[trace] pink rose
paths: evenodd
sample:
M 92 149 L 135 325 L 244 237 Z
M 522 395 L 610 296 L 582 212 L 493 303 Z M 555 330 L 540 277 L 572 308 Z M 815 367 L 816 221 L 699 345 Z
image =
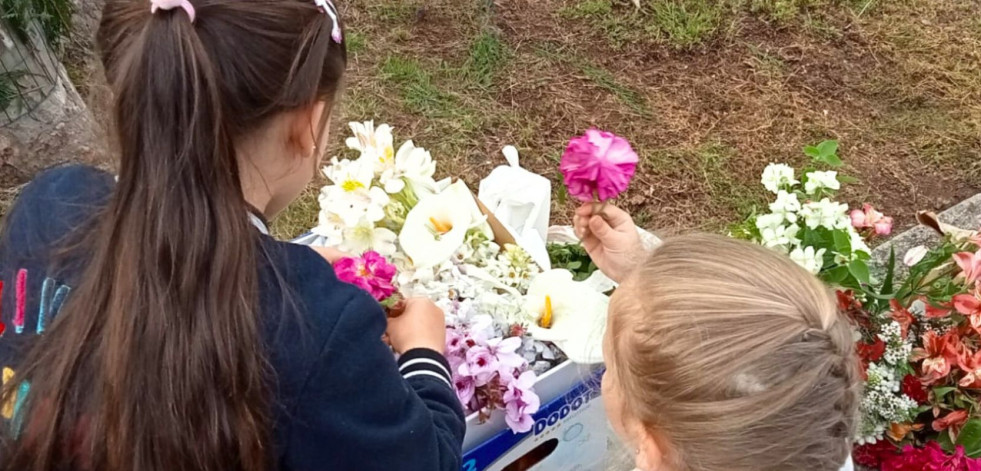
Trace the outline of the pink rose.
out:
M 570 194 L 581 201 L 586 202 L 593 201 L 595 196 L 600 202 L 614 198 L 627 189 L 636 168 L 638 157 L 627 140 L 612 133 L 589 128 L 584 135 L 571 139 L 561 159 L 560 170 L 564 177 L 564 182 Z

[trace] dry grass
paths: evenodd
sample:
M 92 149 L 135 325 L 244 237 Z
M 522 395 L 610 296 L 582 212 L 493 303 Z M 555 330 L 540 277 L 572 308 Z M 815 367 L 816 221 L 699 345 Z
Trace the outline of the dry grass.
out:
M 639 12 L 627 0 L 404 1 L 350 0 L 345 7 L 352 53 L 348 88 L 333 132 L 347 134 L 342 122 L 375 118 L 395 125 L 398 139 L 410 139 L 434 152 L 442 174 L 460 176 L 472 185 L 503 161 L 498 150 L 509 143 L 520 147 L 523 165 L 557 181 L 557 160 L 568 138 L 594 125 L 629 137 L 643 159 L 634 184 L 622 201 L 644 226 L 661 230 L 719 230 L 740 219 L 762 201 L 757 175 L 769 161 L 802 162 L 801 147 L 825 138 L 839 138 L 848 172 L 863 179 L 845 194 L 854 202 L 869 200 L 911 225 L 914 210 L 947 206 L 981 189 L 981 5 L 957 0 L 729 0 L 648 0 Z M 316 220 L 316 192 L 311 192 L 276 225 L 279 235 L 297 235 Z M 553 209 L 558 218 L 568 215 L 569 207 L 557 203 Z M 336 153 L 346 156 L 335 133 Z

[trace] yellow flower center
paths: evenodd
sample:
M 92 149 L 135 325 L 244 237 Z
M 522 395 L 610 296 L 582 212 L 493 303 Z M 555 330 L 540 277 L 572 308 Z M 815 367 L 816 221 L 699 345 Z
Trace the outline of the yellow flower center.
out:
M 451 222 L 445 221 L 440 220 L 430 216 L 429 220 L 435 232 L 439 235 L 444 235 L 452 230 L 453 226 Z
M 538 326 L 547 329 L 552 327 L 553 323 L 553 313 L 552 304 L 550 296 L 546 295 L 545 298 L 545 304 L 544 311 L 538 321 Z
M 394 150 L 391 146 L 384 148 L 383 154 L 379 158 L 379 163 L 384 163 L 392 161 L 394 158 Z
M 341 186 L 344 191 L 348 192 L 352 192 L 356 190 L 365 188 L 364 184 L 356 180 L 345 180 Z

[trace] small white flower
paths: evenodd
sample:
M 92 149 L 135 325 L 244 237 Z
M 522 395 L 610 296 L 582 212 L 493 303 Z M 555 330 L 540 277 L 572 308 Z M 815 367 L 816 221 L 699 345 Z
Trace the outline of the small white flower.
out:
M 770 163 L 763 171 L 761 182 L 767 190 L 773 193 L 777 193 L 781 188 L 792 187 L 800 182 L 794 178 L 794 169 L 786 164 L 774 164 Z
M 804 218 L 806 226 L 812 229 L 822 227 L 833 230 L 838 229 L 844 229 L 850 226 L 850 220 L 847 216 L 847 205 L 832 202 L 827 197 L 818 202 L 812 202 L 804 204 L 801 209 L 799 215 Z
M 844 230 L 848 230 L 851 244 L 851 249 L 853 254 L 857 252 L 863 252 L 867 254 L 871 255 L 872 251 L 870 247 L 867 244 L 862 236 L 856 232 L 853 228 L 846 229 Z
M 815 171 L 807 174 L 806 176 L 807 180 L 805 184 L 805 192 L 810 196 L 820 189 L 840 190 L 840 183 L 837 178 L 837 171 Z
M 780 214 L 786 220 L 791 223 L 797 223 L 797 213 L 802 208 L 796 193 L 789 193 L 781 189 L 777 194 L 777 199 L 769 205 L 770 211 L 774 214 Z
M 791 259 L 808 271 L 814 274 L 818 274 L 823 266 L 823 257 L 826 249 L 822 249 L 815 251 L 814 247 L 809 246 L 802 248 L 799 247 L 793 250 L 790 254 Z
M 387 228 L 375 227 L 374 223 L 363 218 L 358 223 L 343 230 L 343 241 L 340 246 L 341 250 L 356 254 L 361 254 L 367 251 L 373 250 L 384 256 L 389 256 L 395 253 L 396 247 L 395 243 L 397 238 L 396 234 Z
M 431 193 L 436 191 L 436 183 L 433 178 L 436 168 L 436 164 L 428 151 L 422 148 L 415 147 L 411 140 L 402 145 L 395 156 L 393 165 L 382 172 L 379 180 L 387 192 L 392 194 L 401 192 L 405 187 L 406 183 L 412 184 L 414 191 L 420 188 Z M 420 190 L 415 192 L 419 194 Z
M 361 123 L 357 122 L 348 123 L 354 135 L 346 140 L 346 145 L 350 148 L 361 152 L 361 158 L 370 164 L 374 174 L 378 175 L 394 165 L 394 151 L 392 129 L 388 124 L 379 125 L 376 130 L 372 120 Z
M 800 243 L 798 236 L 801 228 L 796 224 L 784 225 L 784 217 L 779 214 L 761 215 L 757 220 L 757 227 L 760 232 L 762 245 L 771 248 L 781 247 L 785 250 L 789 250 L 789 246 L 794 246 Z
M 338 215 L 326 209 L 321 209 L 318 215 L 318 225 L 311 230 L 311 232 L 326 238 L 330 244 L 336 244 L 343 240 L 343 231 L 345 227 L 344 220 Z
M 376 222 L 385 217 L 384 208 L 389 203 L 389 196 L 381 189 L 376 187 L 364 188 L 358 188 L 353 191 L 348 191 L 338 185 L 331 185 L 323 188 L 319 197 L 321 207 L 329 212 L 334 214 L 342 220 L 345 226 L 352 226 L 357 224 L 363 217 L 372 222 Z

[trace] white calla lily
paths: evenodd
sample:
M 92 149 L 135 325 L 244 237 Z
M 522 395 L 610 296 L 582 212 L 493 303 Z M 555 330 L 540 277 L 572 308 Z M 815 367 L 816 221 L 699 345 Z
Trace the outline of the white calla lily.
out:
M 400 246 L 416 267 L 427 267 L 437 265 L 449 259 L 464 242 L 467 231 L 479 224 L 487 225 L 471 193 L 462 181 L 458 181 L 440 193 L 422 199 L 408 214 L 399 237 Z
M 574 281 L 572 273 L 562 269 L 554 269 L 540 274 L 532 280 L 525 298 L 524 307 L 526 314 L 538 320 L 529 326 L 529 334 L 537 340 L 554 342 L 573 362 L 587 364 L 603 362 L 602 341 L 605 331 L 609 298 L 583 282 Z

